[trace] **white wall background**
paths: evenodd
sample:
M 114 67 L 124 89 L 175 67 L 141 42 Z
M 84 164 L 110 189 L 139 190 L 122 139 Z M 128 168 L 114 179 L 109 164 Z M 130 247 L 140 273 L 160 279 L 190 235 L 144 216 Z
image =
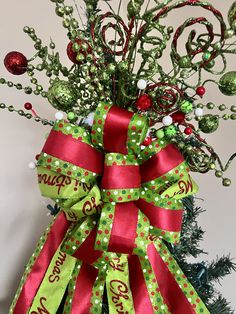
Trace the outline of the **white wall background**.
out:
M 20 117 L 16 114 L 0 109 L 0 171 L 1 175 L 0 186 L 0 304 L 0 314 L 7 314 L 9 307 L 25 265 L 40 235 L 48 223 L 47 210 L 38 191 L 35 172 L 28 169 L 27 165 L 41 149 L 44 141 L 44 137 L 49 128 Z M 34 52 L 32 42 L 22 31 L 23 26 L 28 25 L 36 28 L 39 36 L 47 43 L 52 35 L 64 60 L 68 64 L 65 49 L 67 42 L 66 33 L 61 25 L 61 21 L 54 13 L 54 4 L 47 0 L 38 1 L 34 0 L 11 0 L 5 1 L 1 0 L 0 21 L 0 75 L 15 82 L 19 79 L 7 73 L 3 66 L 3 59 L 7 52 L 14 50 L 22 51 L 26 56 L 32 56 Z M 200 186 L 198 197 L 205 200 L 199 203 L 208 211 L 199 218 L 203 229 L 207 230 L 203 244 L 204 249 L 209 252 L 209 256 L 202 259 L 209 259 L 231 252 L 232 256 L 236 257 L 236 248 L 235 244 L 236 234 L 235 228 L 236 222 L 235 194 L 236 188 L 236 160 L 229 174 L 234 184 L 229 188 L 223 188 L 219 180 L 215 178 L 213 173 L 205 175 L 194 175 Z M 8 104 L 13 104 L 20 109 L 26 101 L 32 102 L 39 115 L 48 118 L 53 118 L 55 111 L 48 105 L 47 101 L 40 98 L 26 95 L 13 89 L 0 86 L 0 100 Z M 236 149 L 235 136 L 236 126 L 234 122 L 223 122 L 218 132 L 208 137 L 208 141 L 213 145 L 223 158 L 224 162 Z M 236 308 L 236 297 L 235 293 L 236 273 L 225 279 L 219 289 L 232 304 L 233 308 Z M 235 104 L 236 97 L 223 97 L 214 86 L 209 86 L 205 101 L 212 101 L 218 104 L 224 103 L 229 104 Z M 183 21 L 183 17 L 193 16 L 197 11 L 201 11 L 202 15 L 206 15 L 205 11 L 189 8 L 185 10 L 178 10 L 173 20 L 178 26 L 178 21 Z M 211 2 L 225 14 L 232 1 L 215 0 Z M 236 70 L 235 57 L 233 55 L 229 69 Z M 129 0 L 122 0 L 123 12 Z M 20 77 L 19 81 L 26 84 L 27 79 Z M 114 0 L 110 2 L 117 6 L 118 1 Z M 78 0 L 79 4 L 83 0 Z

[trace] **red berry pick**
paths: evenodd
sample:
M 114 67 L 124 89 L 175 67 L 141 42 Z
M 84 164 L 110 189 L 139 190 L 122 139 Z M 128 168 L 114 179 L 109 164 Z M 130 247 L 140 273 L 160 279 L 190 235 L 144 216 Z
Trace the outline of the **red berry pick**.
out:
M 185 134 L 187 135 L 191 135 L 193 131 L 192 128 L 188 127 L 186 127 L 184 131 Z
M 174 123 L 178 123 L 180 124 L 184 122 L 185 118 L 185 114 L 182 112 L 176 112 L 171 115 L 171 116 L 173 120 Z
M 26 110 L 31 110 L 32 108 L 32 104 L 30 103 L 26 103 L 25 102 L 24 107 Z
M 149 146 L 152 142 L 152 138 L 151 137 L 147 137 L 143 142 L 142 145 L 145 146 Z
M 196 94 L 200 96 L 201 98 L 206 92 L 206 90 L 204 86 L 199 86 L 196 90 Z
M 138 110 L 145 111 L 151 107 L 152 105 L 152 100 L 150 96 L 146 94 L 144 94 L 140 96 L 137 100 L 135 104 L 135 105 Z

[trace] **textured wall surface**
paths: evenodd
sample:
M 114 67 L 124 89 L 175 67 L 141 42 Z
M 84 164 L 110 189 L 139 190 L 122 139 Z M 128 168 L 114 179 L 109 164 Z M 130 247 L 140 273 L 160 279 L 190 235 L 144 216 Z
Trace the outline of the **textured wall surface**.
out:
M 37 188 L 36 173 L 28 168 L 28 164 L 40 150 L 43 144 L 45 135 L 49 130 L 49 128 L 5 111 L 0 111 L 0 171 L 1 175 L 0 186 L 0 304 L 0 314 L 7 314 L 9 306 L 19 282 L 24 267 L 32 252 L 37 240 L 49 221 L 45 204 Z M 54 4 L 48 0 L 23 0 L 19 1 L 11 0 L 5 1 L 1 0 L 0 21 L 0 60 L 3 60 L 6 53 L 13 50 L 22 51 L 25 55 L 30 56 L 34 53 L 32 42 L 22 31 L 23 26 L 28 25 L 36 28 L 39 36 L 47 43 L 52 35 L 64 61 L 68 63 L 65 49 L 67 42 L 66 33 L 61 25 L 61 21 L 54 13 Z M 236 160 L 231 168 L 230 175 L 233 182 L 231 188 L 223 188 L 219 180 L 215 178 L 213 172 L 206 175 L 193 175 L 200 185 L 198 197 L 205 200 L 199 202 L 207 211 L 200 217 L 200 224 L 207 231 L 202 245 L 209 255 L 201 257 L 206 260 L 231 252 L 232 256 L 236 257 L 236 248 L 235 244 L 236 234 L 235 228 L 236 216 L 235 198 L 236 184 Z M 13 104 L 20 109 L 26 101 L 31 101 L 41 117 L 53 118 L 55 112 L 48 104 L 46 100 L 32 96 L 28 97 L 22 93 L 0 86 L 0 100 L 8 104 Z M 221 126 L 215 134 L 208 137 L 209 141 L 222 156 L 224 161 L 236 150 L 235 137 L 236 123 L 230 122 L 222 122 Z M 232 303 L 233 308 L 236 308 L 236 296 L 235 291 L 236 273 L 224 280 L 219 289 Z M 218 104 L 235 104 L 236 97 L 223 97 L 214 85 L 208 85 L 207 97 L 203 101 L 212 101 Z M 188 8 L 171 15 L 170 21 L 177 24 L 182 23 L 185 18 L 198 15 L 209 16 L 205 11 Z M 18 79 L 26 85 L 28 81 L 26 77 L 14 77 L 6 72 L 1 61 L 0 66 L 0 75 L 17 82 Z M 213 0 L 212 3 L 226 14 L 227 8 L 232 1 Z M 235 57 L 233 55 L 229 69 L 236 70 Z M 122 7 L 123 13 L 128 0 L 122 0 Z M 210 21 L 218 26 L 217 21 L 212 17 Z M 117 7 L 117 0 L 110 1 Z M 47 85 L 46 79 L 42 77 L 42 82 Z M 83 0 L 77 0 L 79 4 Z M 168 58 L 166 62 L 168 67 Z

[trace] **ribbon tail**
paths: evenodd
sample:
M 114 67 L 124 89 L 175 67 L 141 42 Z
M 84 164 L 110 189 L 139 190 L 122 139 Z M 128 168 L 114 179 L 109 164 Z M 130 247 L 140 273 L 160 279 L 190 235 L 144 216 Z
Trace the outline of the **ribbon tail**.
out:
M 68 293 L 64 307 L 63 314 L 76 314 L 101 313 L 102 309 L 102 302 L 103 294 L 105 283 L 105 271 L 100 271 L 96 268 L 88 264 L 81 261 L 77 261 L 72 277 L 69 283 L 68 289 Z
M 109 264 L 108 269 L 106 280 L 107 293 L 109 306 L 109 313 L 130 314 L 135 314 L 132 295 L 130 287 L 128 260 L 126 255 L 121 255 L 121 257 L 114 258 Z
M 72 273 L 75 267 L 76 259 L 62 252 L 58 249 L 52 260 L 40 287 L 35 297 L 32 305 L 30 309 L 29 314 L 38 314 L 42 312 L 47 313 L 55 313 L 59 307 L 62 300 L 69 281 Z
M 157 240 L 155 243 L 151 243 L 148 247 L 147 254 L 154 273 L 162 296 L 169 309 L 170 313 L 175 314 L 180 314 L 184 313 L 189 314 L 201 313 L 208 314 L 210 313 L 190 283 L 165 245 L 161 240 Z
M 9 314 L 27 314 L 31 306 L 43 280 L 50 264 L 54 256 L 60 247 L 61 243 L 67 232 L 70 227 L 71 223 L 67 221 L 65 216 L 62 211 L 56 218 L 50 227 L 47 228 L 45 234 L 41 237 L 37 247 L 29 262 L 27 266 L 19 287 L 10 309 Z
M 146 313 L 149 314 L 168 314 L 170 313 L 167 306 L 164 301 L 160 292 L 160 290 L 149 260 L 146 258 L 136 256 L 138 255 L 133 255 L 129 257 L 130 282 L 134 303 L 135 313 L 138 314 Z

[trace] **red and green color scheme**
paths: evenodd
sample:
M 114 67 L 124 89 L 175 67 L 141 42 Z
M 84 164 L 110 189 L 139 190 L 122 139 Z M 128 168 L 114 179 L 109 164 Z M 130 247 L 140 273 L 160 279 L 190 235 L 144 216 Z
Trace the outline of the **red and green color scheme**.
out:
M 184 158 L 175 146 L 162 140 L 156 140 L 141 152 L 137 146 L 129 146 L 129 142 L 141 143 L 146 134 L 143 130 L 147 130 L 147 122 L 141 118 L 142 132 L 137 128 L 137 139 L 133 142 L 134 136 L 130 137 L 130 126 L 139 125 L 140 116 L 132 112 L 121 111 L 114 106 L 102 103 L 95 114 L 92 136 L 82 128 L 65 121 L 58 122 L 53 128 L 46 141 L 38 160 L 38 170 L 39 186 L 43 196 L 50 197 L 62 208 L 47 232 L 34 260 L 27 269 L 10 310 L 10 314 L 33 314 L 43 312 L 56 313 L 68 285 L 67 296 L 64 307 L 64 313 L 101 313 L 103 292 L 106 285 L 110 313 L 117 313 L 209 313 L 206 307 L 184 275 L 163 241 L 178 243 L 181 230 L 183 210 L 182 198 L 197 192 L 197 185 L 190 176 Z M 116 134 L 121 137 L 116 141 L 110 140 L 109 135 L 115 124 L 110 121 L 116 121 Z M 112 112 L 102 116 L 101 131 L 100 138 L 96 134 L 101 113 L 105 111 Z M 57 301 L 51 298 L 52 293 L 57 296 Z M 78 172 L 82 173 L 82 179 L 78 179 Z

